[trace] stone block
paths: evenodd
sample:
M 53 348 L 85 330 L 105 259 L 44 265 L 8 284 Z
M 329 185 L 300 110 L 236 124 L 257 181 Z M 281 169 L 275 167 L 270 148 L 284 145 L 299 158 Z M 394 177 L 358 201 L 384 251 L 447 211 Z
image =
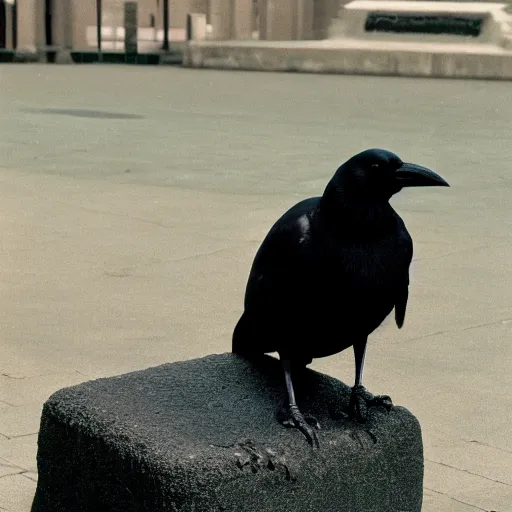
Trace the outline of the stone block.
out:
M 198 13 L 189 13 L 187 16 L 187 40 L 205 40 L 207 31 L 206 14 Z
M 369 421 L 362 426 L 343 416 L 349 401 L 350 388 L 338 380 L 310 370 L 303 370 L 294 375 L 299 404 L 304 411 L 315 415 L 323 427 L 319 432 L 320 450 L 313 450 L 297 430 L 284 428 L 276 419 L 286 394 L 280 362 L 268 356 L 250 362 L 231 353 L 165 365 L 113 378 L 101 379 L 58 391 L 44 405 L 39 436 L 38 461 L 39 477 L 32 512 L 94 511 L 262 512 L 420 512 L 422 499 L 423 458 L 420 426 L 414 416 L 403 407 L 395 407 L 388 413 L 380 408 L 371 409 Z

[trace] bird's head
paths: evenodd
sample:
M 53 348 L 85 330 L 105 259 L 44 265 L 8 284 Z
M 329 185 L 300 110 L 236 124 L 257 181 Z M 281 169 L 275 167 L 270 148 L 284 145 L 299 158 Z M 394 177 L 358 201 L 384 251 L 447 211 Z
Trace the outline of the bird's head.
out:
M 434 186 L 450 186 L 443 178 L 433 171 L 425 167 L 410 163 L 405 163 L 394 153 L 381 149 L 369 149 L 354 156 L 339 167 L 331 183 L 344 197 L 357 201 L 369 202 L 387 200 L 393 195 L 405 187 Z

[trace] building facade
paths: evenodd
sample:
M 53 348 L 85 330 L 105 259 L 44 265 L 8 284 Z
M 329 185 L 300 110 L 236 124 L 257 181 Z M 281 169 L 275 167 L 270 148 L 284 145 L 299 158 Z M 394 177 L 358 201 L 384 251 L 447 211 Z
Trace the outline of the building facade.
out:
M 283 40 L 306 39 L 321 39 L 325 37 L 330 20 L 337 15 L 340 5 L 340 0 L 169 0 L 169 35 L 171 41 L 185 41 L 187 13 L 200 13 L 205 14 L 214 39 L 242 39 L 253 38 Z M 35 52 L 45 49 L 94 50 L 97 46 L 97 0 L 0 0 L 0 48 L 15 49 L 21 52 Z M 163 0 L 137 0 L 137 7 L 139 48 L 144 49 L 158 48 L 163 38 Z M 122 50 L 124 46 L 124 0 L 101 0 L 101 21 L 102 49 Z

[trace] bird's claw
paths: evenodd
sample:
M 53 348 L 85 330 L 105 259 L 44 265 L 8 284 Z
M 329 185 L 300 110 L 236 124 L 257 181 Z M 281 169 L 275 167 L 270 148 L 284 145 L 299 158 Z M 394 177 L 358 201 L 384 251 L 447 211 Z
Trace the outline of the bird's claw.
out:
M 384 407 L 389 412 L 393 406 L 391 398 L 386 395 L 374 395 L 369 392 L 362 386 L 354 386 L 352 389 L 352 394 L 350 400 L 350 409 L 353 416 L 358 422 L 363 423 L 367 421 L 368 417 L 368 411 L 370 407 Z
M 303 434 L 310 445 L 314 448 L 319 448 L 319 443 L 316 431 L 321 428 L 316 418 L 310 415 L 303 415 L 295 404 L 294 405 L 289 407 L 289 418 L 282 422 L 283 425 L 288 428 L 296 428 Z

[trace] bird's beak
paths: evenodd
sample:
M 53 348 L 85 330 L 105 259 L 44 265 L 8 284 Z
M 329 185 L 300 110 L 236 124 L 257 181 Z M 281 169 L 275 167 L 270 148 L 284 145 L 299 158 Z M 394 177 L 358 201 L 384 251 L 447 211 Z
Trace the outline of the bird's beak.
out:
M 449 187 L 449 185 L 443 178 L 433 171 L 425 167 L 410 163 L 403 163 L 401 167 L 396 170 L 396 182 L 402 187 L 434 186 L 442 186 Z

